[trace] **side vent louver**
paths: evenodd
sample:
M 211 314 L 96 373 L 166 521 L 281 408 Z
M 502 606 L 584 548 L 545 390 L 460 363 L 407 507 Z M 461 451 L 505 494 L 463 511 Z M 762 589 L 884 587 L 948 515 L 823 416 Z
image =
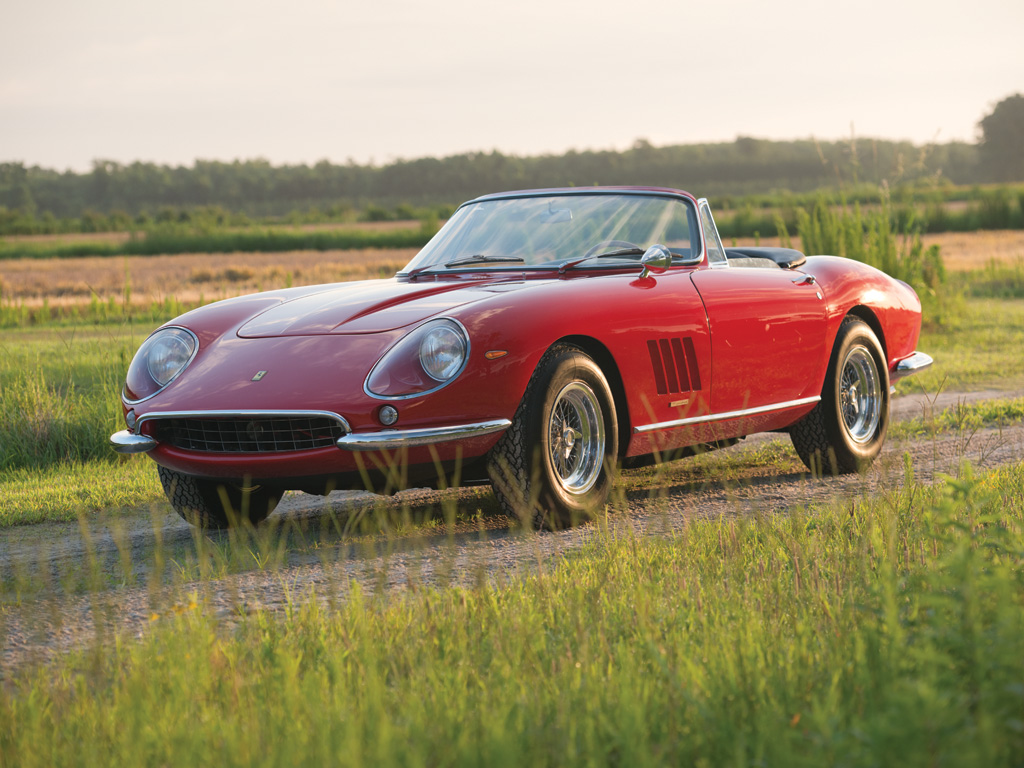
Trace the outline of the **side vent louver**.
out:
M 647 342 L 658 394 L 664 395 L 701 390 L 701 382 L 692 337 L 649 340 Z

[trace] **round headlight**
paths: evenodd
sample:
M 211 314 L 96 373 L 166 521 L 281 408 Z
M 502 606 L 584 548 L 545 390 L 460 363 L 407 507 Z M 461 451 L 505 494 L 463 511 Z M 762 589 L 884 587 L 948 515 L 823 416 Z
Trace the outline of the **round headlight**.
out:
M 432 378 L 439 382 L 445 382 L 452 378 L 462 367 L 466 354 L 465 338 L 455 329 L 447 325 L 439 325 L 430 329 L 421 342 L 419 349 L 419 358 L 425 372 Z
M 172 333 L 168 333 L 159 336 L 154 341 L 149 350 L 147 364 L 151 377 L 162 387 L 171 381 L 186 366 L 190 359 L 194 348 L 189 337 Z
M 404 399 L 434 392 L 455 380 L 466 367 L 470 353 L 470 341 L 466 329 L 457 321 L 451 318 L 441 318 L 428 321 L 411 331 L 392 346 L 377 362 L 371 370 L 364 384 L 364 391 L 371 396 L 386 399 Z
M 160 329 L 150 336 L 141 346 L 131 362 L 126 378 L 123 395 L 126 402 L 138 402 L 154 395 L 170 383 L 190 364 L 198 349 L 198 340 L 193 333 L 183 328 L 171 326 Z

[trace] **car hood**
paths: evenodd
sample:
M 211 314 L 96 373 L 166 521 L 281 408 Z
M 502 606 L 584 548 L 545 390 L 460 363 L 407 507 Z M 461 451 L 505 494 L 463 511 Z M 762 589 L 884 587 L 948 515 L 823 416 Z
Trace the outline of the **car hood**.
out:
M 334 285 L 284 301 L 256 315 L 239 329 L 238 336 L 245 338 L 292 336 L 307 336 L 340 333 L 374 333 L 388 331 L 421 321 L 460 306 L 487 298 L 497 292 L 503 293 L 521 288 L 526 284 L 520 279 L 504 279 L 419 283 L 379 280 Z

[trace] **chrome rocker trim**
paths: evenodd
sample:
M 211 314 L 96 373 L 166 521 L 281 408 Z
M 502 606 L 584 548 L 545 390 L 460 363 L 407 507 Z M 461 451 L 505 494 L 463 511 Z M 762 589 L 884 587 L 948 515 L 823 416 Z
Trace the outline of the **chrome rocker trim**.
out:
M 796 400 L 741 410 L 715 414 L 710 414 L 670 421 L 651 424 L 635 427 L 633 431 L 637 434 L 695 424 L 740 418 L 769 412 L 802 406 L 820 401 L 820 396 L 813 396 Z
M 138 431 L 144 422 L 152 420 L 178 418 L 254 418 L 258 417 L 271 418 L 288 418 L 319 417 L 331 419 L 339 423 L 347 434 L 351 432 L 351 427 L 345 419 L 336 413 L 328 411 L 310 410 L 213 410 L 211 411 L 156 411 L 145 414 L 139 417 L 135 427 Z M 114 450 L 119 453 L 130 454 L 147 452 L 160 444 L 155 439 L 123 430 L 111 435 L 110 442 Z
M 369 433 L 348 433 L 337 440 L 338 448 L 351 451 L 391 450 L 407 447 L 425 446 L 435 443 L 481 436 L 504 430 L 511 426 L 511 421 L 507 419 L 498 419 L 477 423 L 442 427 L 400 430 L 387 430 Z
M 905 377 L 918 373 L 932 366 L 934 360 L 928 355 L 920 351 L 916 351 L 911 355 L 898 363 L 895 368 L 890 374 L 890 381 L 894 382 Z

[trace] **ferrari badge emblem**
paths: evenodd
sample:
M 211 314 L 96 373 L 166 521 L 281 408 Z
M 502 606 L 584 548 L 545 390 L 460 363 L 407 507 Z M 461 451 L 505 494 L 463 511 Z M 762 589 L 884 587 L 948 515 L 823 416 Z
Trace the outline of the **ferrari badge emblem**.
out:
M 259 381 L 266 375 L 267 371 L 265 370 L 261 370 L 254 375 L 251 380 L 255 382 Z

